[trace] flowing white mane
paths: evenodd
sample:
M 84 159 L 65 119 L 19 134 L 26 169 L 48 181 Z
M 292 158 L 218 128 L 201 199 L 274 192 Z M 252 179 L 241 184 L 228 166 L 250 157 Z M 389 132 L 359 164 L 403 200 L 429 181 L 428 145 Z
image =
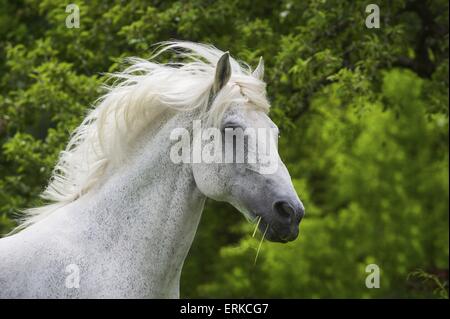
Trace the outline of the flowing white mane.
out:
M 231 102 L 237 99 L 243 100 L 267 112 L 269 107 L 265 93 L 265 83 L 252 76 L 250 66 L 240 63 L 230 57 L 232 72 L 231 79 L 215 98 L 213 104 L 208 106 L 209 97 L 218 60 L 225 53 L 214 47 L 188 42 L 163 42 L 156 53 L 149 61 L 137 58 L 127 59 L 132 64 L 122 72 L 110 75 L 114 83 L 107 87 L 108 92 L 99 99 L 96 105 L 73 133 L 65 150 L 61 152 L 47 187 L 41 196 L 48 201 L 49 205 L 25 210 L 26 217 L 20 229 L 44 218 L 57 209 L 75 200 L 85 193 L 103 177 L 106 168 L 117 166 L 127 154 L 126 149 L 141 131 L 166 110 L 186 111 L 199 108 L 213 123 L 217 122 Z M 161 64 L 153 60 L 165 51 L 176 52 L 181 62 Z

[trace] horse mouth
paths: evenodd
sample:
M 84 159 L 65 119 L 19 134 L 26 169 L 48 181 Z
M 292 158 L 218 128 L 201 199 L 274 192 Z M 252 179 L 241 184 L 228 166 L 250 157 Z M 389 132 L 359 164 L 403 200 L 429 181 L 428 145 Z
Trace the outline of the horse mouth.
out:
M 268 241 L 282 243 L 287 243 L 293 241 L 298 237 L 299 231 L 299 225 L 297 224 L 280 225 L 274 224 L 270 224 L 265 218 L 260 215 L 255 214 L 255 218 L 254 219 L 257 225 L 257 227 L 261 233 L 263 237 L 263 239 L 267 239 Z

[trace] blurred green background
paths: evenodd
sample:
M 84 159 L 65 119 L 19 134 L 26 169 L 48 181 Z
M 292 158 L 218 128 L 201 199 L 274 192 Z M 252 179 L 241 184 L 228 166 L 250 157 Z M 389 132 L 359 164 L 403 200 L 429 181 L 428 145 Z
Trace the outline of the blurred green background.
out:
M 254 261 L 260 238 L 251 238 L 252 228 L 236 210 L 227 204 L 208 202 L 193 246 L 184 267 L 181 285 L 181 297 L 368 298 L 448 298 L 449 238 L 449 168 L 448 1 L 378 1 L 381 17 L 379 30 L 365 28 L 366 6 L 373 1 L 308 0 L 303 1 L 283 0 L 104 1 L 0 0 L 0 233 L 7 233 L 15 224 L 13 220 L 20 209 L 42 204 L 38 196 L 45 186 L 58 154 L 95 99 L 101 95 L 102 72 L 118 70 L 122 57 L 132 56 L 149 57 L 154 43 L 174 38 L 212 44 L 255 66 L 260 55 L 265 58 L 268 92 L 272 105 L 271 116 L 281 129 L 280 152 L 290 171 L 296 188 L 307 210 L 298 241 L 284 245 L 264 242 L 255 265 Z M 366 265 L 376 263 L 381 268 L 381 286 L 378 290 L 365 288 Z M 66 5 L 73 2 L 80 7 L 80 28 L 66 29 Z

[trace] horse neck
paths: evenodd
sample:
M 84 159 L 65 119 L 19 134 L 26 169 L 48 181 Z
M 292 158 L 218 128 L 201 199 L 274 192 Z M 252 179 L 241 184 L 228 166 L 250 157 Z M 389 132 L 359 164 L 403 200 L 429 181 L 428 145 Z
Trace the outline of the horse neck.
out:
M 205 198 L 196 187 L 190 164 L 174 164 L 170 159 L 170 131 L 175 127 L 182 127 L 191 121 L 185 113 L 169 118 L 162 127 L 148 130 L 137 143 L 126 165 L 117 170 L 99 189 L 94 191 L 95 195 L 87 198 L 86 203 L 92 212 L 88 222 L 93 224 L 91 231 L 98 236 L 98 245 L 110 247 L 114 243 L 112 258 L 122 270 L 125 265 L 137 281 L 147 281 L 143 286 L 148 290 L 140 292 L 148 296 L 177 296 L 178 292 L 179 278 L 184 260 L 192 243 L 199 222 Z

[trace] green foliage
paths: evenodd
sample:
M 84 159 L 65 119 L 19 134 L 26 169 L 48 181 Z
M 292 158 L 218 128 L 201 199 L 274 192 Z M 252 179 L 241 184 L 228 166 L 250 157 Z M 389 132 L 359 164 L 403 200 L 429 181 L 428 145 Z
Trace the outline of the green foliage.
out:
M 437 275 L 431 274 L 426 272 L 421 269 L 419 269 L 415 271 L 410 273 L 408 279 L 412 279 L 416 278 L 420 280 L 424 283 L 429 284 L 434 288 L 433 293 L 439 297 L 440 298 L 444 299 L 448 299 L 449 298 L 448 291 L 448 281 L 444 283 L 441 281 Z
M 281 128 L 280 152 L 290 171 L 295 186 L 308 214 L 302 223 L 299 240 L 285 245 L 263 242 L 258 261 L 254 261 L 260 238 L 251 238 L 253 228 L 229 205 L 209 201 L 182 275 L 182 297 L 346 297 L 367 298 L 390 297 L 448 297 L 449 209 L 448 160 L 448 1 L 380 1 L 381 29 L 368 29 L 364 26 L 366 1 L 311 0 L 307 1 L 257 1 L 243 0 L 141 1 L 77 1 L 81 15 L 79 29 L 66 29 L 66 3 L 55 0 L 0 0 L 0 157 L 0 234 L 13 228 L 18 210 L 40 204 L 38 194 L 43 190 L 59 151 L 63 149 L 70 133 L 79 123 L 92 103 L 101 93 L 102 74 L 120 67 L 119 61 L 126 56 L 150 57 L 154 43 L 173 38 L 212 43 L 255 66 L 261 54 L 265 59 L 268 91 L 272 104 L 271 116 Z M 367 289 L 365 266 L 372 263 L 379 265 L 381 272 L 381 289 Z

